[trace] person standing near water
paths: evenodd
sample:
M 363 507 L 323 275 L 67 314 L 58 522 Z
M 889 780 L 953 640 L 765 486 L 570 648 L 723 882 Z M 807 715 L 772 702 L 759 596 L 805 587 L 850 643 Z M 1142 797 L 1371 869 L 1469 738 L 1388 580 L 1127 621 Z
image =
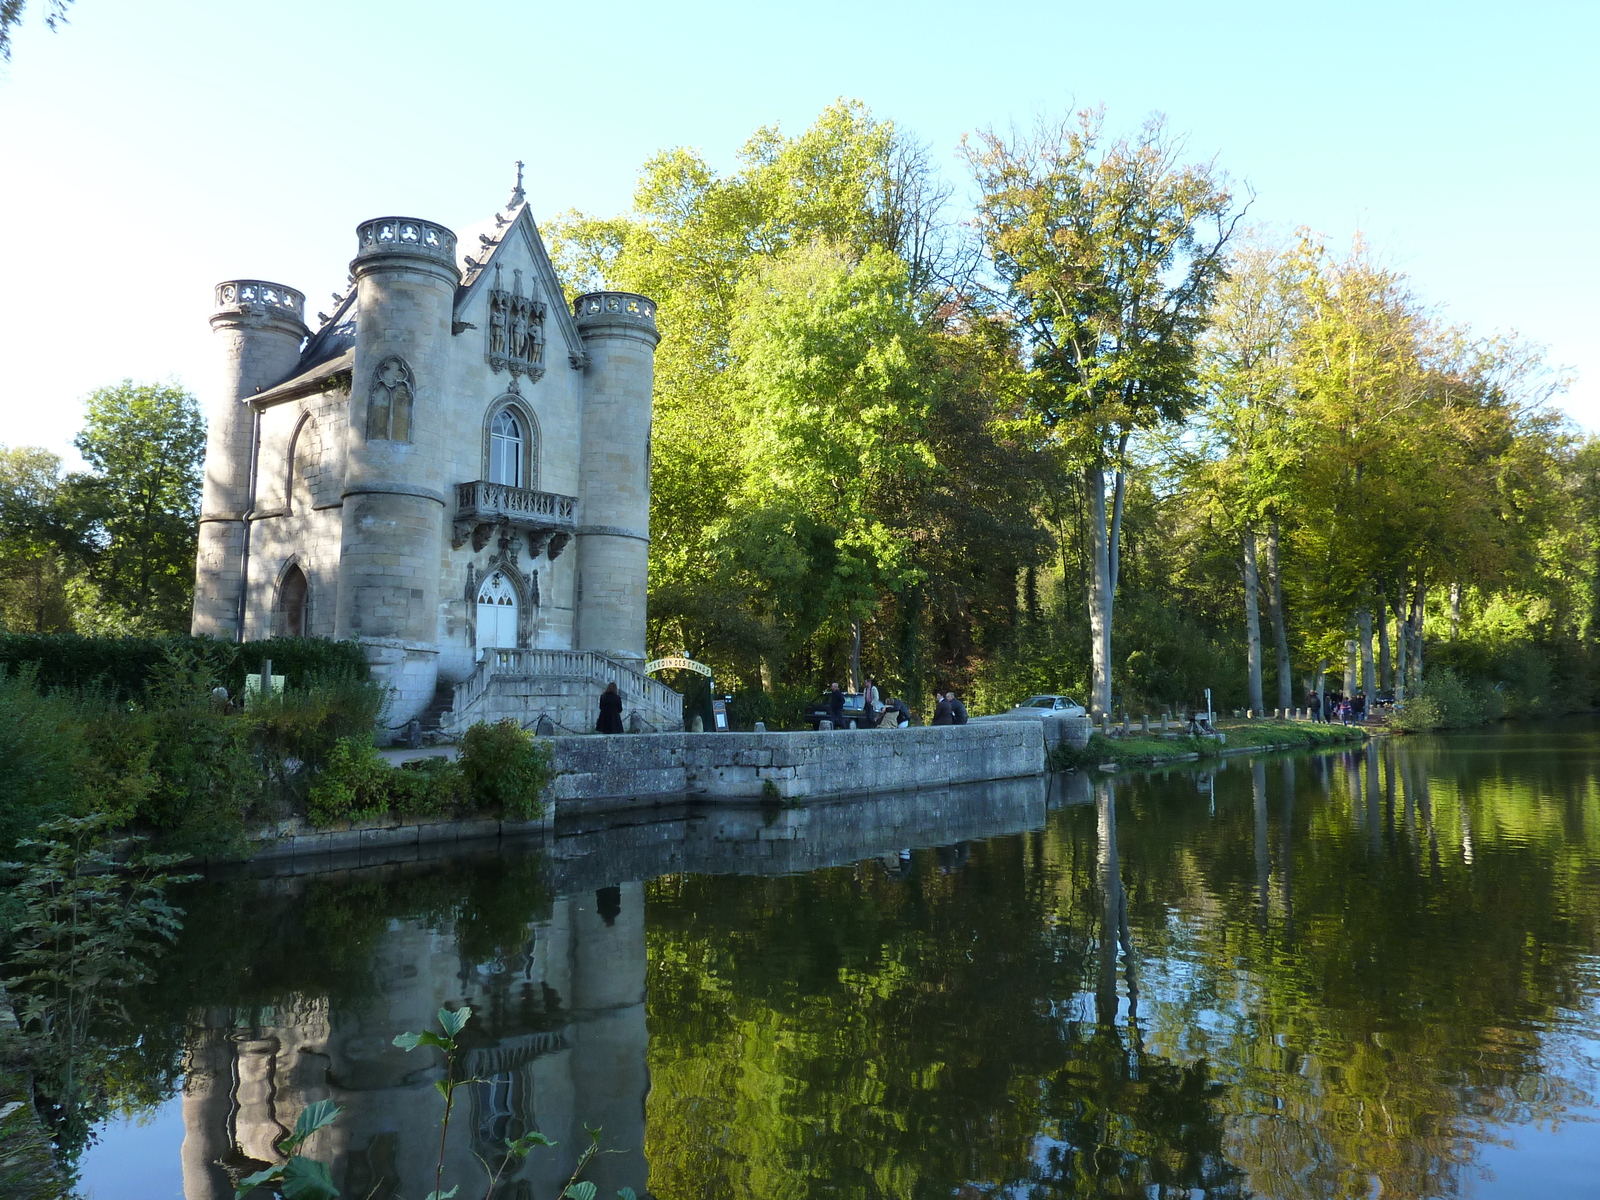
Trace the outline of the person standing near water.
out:
M 931 724 L 935 726 L 953 725 L 953 710 L 949 693 L 936 693 L 937 702 Z
M 968 713 L 963 703 L 953 691 L 946 695 L 951 707 L 951 723 L 955 725 L 965 725 L 968 721 Z
M 623 705 L 615 681 L 609 683 L 600 698 L 598 718 L 595 729 L 601 734 L 622 734 L 624 731 L 621 714 Z
M 842 728 L 845 697 L 838 683 L 834 682 L 830 686 L 828 697 L 829 718 L 834 730 Z

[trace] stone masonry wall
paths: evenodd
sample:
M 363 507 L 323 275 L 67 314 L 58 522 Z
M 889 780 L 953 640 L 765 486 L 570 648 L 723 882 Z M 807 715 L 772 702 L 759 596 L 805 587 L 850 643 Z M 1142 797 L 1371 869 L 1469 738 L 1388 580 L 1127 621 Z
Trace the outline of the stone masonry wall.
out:
M 620 797 L 666 796 L 687 791 L 705 798 L 750 799 L 776 794 L 785 799 L 911 789 L 1038 775 L 1045 771 L 1045 742 L 1040 723 L 1018 721 L 946 727 L 818 732 L 626 735 L 555 738 L 555 767 L 558 773 L 552 792 L 558 803 Z

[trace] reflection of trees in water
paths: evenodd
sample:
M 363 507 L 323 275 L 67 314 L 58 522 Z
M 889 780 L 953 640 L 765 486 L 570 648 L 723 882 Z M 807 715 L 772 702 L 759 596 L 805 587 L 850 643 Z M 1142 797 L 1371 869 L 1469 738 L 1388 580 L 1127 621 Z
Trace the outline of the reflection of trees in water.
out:
M 1592 1009 L 1580 965 L 1596 952 L 1597 796 L 1588 761 L 1528 769 L 1411 744 L 1271 763 L 1232 763 L 1216 772 L 1214 809 L 1188 776 L 1123 778 L 1089 807 L 1059 810 L 1044 830 L 975 845 L 959 870 L 931 851 L 892 871 L 876 865 L 786 879 L 668 878 L 653 884 L 650 935 L 653 1087 L 648 1127 L 655 1190 L 662 1197 L 807 1194 L 822 1189 L 906 1196 L 1005 1186 L 1040 1195 L 1253 1194 L 1286 1198 L 1461 1195 L 1495 1126 L 1556 1119 L 1583 1096 L 1580 1064 L 1562 1061 L 1562 1015 Z
M 1045 1194 L 1146 1196 L 1152 1186 L 1219 1197 L 1239 1194 L 1237 1176 L 1225 1163 L 1216 1089 L 1204 1064 L 1174 1064 L 1142 1046 L 1133 1007 L 1120 1014 L 1119 992 L 1132 998 L 1135 967 L 1117 864 L 1115 809 L 1108 789 L 1098 800 L 1096 835 L 1076 846 L 1067 879 L 1045 870 L 1047 834 L 1026 834 L 954 851 L 917 851 L 904 875 L 869 866 L 779 879 L 670 877 L 653 885 L 649 933 L 652 1090 L 646 1127 L 653 1189 L 660 1196 L 802 1196 L 825 1190 L 871 1195 L 941 1195 L 966 1186 L 1008 1185 Z
M 1218 779 L 1218 819 L 1200 820 L 1155 786 L 1137 787 L 1124 822 L 1123 857 L 1146 959 L 1176 959 L 1150 1020 L 1153 1040 L 1207 1057 L 1227 1083 L 1228 1152 L 1260 1194 L 1290 1197 L 1388 1195 L 1459 1195 L 1493 1126 L 1559 1118 L 1566 1106 L 1587 1101 L 1542 1028 L 1594 1002 L 1580 993 L 1578 961 L 1596 950 L 1595 825 L 1571 820 L 1561 768 L 1509 773 L 1496 761 L 1403 744 L 1336 755 L 1309 764 L 1320 779 L 1309 789 L 1280 788 L 1278 805 L 1263 804 L 1260 768 Z M 1263 822 L 1285 822 L 1268 872 L 1278 877 L 1271 922 L 1261 922 Z M 1325 780 L 1327 802 L 1306 804 Z M 1586 863 L 1589 884 L 1571 868 Z

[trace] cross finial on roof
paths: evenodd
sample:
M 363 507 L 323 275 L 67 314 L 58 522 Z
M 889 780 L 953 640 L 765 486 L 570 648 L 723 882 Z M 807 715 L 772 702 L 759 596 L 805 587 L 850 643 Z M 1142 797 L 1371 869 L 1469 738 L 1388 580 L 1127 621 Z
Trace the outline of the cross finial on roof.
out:
M 523 172 L 524 164 L 520 159 L 515 162 L 516 170 L 516 180 L 512 195 L 506 207 L 511 209 L 525 202 L 525 195 L 523 185 Z

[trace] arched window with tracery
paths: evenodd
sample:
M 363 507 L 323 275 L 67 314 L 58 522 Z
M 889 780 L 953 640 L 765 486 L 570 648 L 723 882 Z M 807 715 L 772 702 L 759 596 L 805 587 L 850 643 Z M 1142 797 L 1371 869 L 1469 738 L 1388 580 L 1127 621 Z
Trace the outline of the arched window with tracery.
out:
M 308 583 L 305 574 L 298 565 L 291 565 L 284 574 L 280 583 L 274 617 L 274 632 L 276 636 L 291 637 L 307 636 Z
M 507 408 L 497 413 L 491 423 L 489 481 L 521 488 L 527 475 L 524 469 L 526 441 L 521 423 L 511 409 Z

